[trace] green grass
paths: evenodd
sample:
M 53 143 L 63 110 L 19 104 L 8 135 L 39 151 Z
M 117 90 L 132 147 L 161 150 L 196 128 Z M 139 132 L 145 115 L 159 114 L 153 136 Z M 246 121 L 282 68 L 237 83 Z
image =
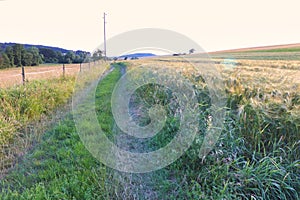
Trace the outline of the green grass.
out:
M 278 48 L 274 49 L 258 50 L 250 50 L 245 52 L 254 52 L 258 53 L 265 52 L 276 52 L 280 53 L 287 52 L 300 52 L 300 48 L 299 47 L 296 47 L 292 48 Z
M 48 117 L 59 107 L 64 105 L 70 98 L 73 92 L 73 86 L 75 81 L 75 77 L 66 77 L 62 78 L 57 78 L 49 80 L 40 80 L 28 82 L 26 85 L 22 85 L 6 89 L 0 89 L 0 172 L 1 174 L 11 167 L 16 160 L 18 156 L 22 155 L 34 140 L 39 137 L 40 133 L 39 132 L 44 130 L 44 125 L 47 126 L 47 120 L 51 121 Z
M 232 59 L 245 60 L 279 60 L 292 61 L 296 61 L 300 60 L 300 50 L 298 49 L 293 50 L 289 50 L 285 51 L 284 49 L 281 51 L 275 51 L 277 50 L 271 51 L 263 51 L 265 50 L 259 51 L 258 51 L 238 52 L 213 54 L 210 54 L 211 58 L 224 59 L 228 59 L 228 58 Z
M 0 122 L 8 126 L 14 126 L 16 131 L 21 127 L 18 126 L 25 126 L 31 122 L 37 120 L 44 114 L 48 114 L 56 108 L 61 105 L 65 104 L 70 97 L 73 91 L 73 86 L 75 79 L 74 77 L 66 77 L 57 79 L 33 81 L 23 85 L 7 89 L 0 89 Z M 8 139 L 9 138 L 13 138 L 13 135 L 2 134 L 4 133 L 0 132 L 0 146 L 5 145 Z M 2 132 L 2 127 L 0 127 L 0 131 Z M 16 123 L 18 124 L 16 127 Z
M 106 192 L 107 177 L 106 176 L 106 167 L 96 160 L 86 149 L 79 137 L 76 131 L 74 122 L 70 113 L 69 115 L 43 136 L 42 141 L 33 148 L 13 170 L 13 171 L 2 180 L 0 186 L 1 190 L 0 199 L 108 199 L 108 192 Z M 113 86 L 120 76 L 120 70 L 115 70 L 110 75 L 103 79 L 98 88 L 97 97 L 98 101 L 97 108 L 99 116 L 100 123 L 109 127 L 111 126 L 112 122 L 111 112 L 107 108 L 110 102 L 110 98 Z
M 101 81 L 101 84 L 97 88 L 95 96 L 96 100 L 95 103 L 96 107 L 95 107 L 97 114 L 97 118 L 101 126 L 101 128 L 111 140 L 113 140 L 112 135 L 113 137 L 112 132 L 114 124 L 114 122 L 111 109 L 111 97 L 115 84 L 119 79 L 121 77 L 120 68 L 117 67 L 116 70 L 113 71 Z
M 92 157 L 79 139 L 71 114 L 44 135 L 42 141 L 31 150 L 9 175 L 2 179 L 0 186 L 1 190 L 0 199 L 130 199 L 137 198 L 144 199 L 145 193 L 138 188 L 142 185 L 152 191 L 154 199 L 278 199 L 300 199 L 300 153 L 299 116 L 291 113 L 292 108 L 285 110 L 271 103 L 265 103 L 263 107 L 254 106 L 245 92 L 228 93 L 227 112 L 224 130 L 215 148 L 207 156 L 203 161 L 198 158 L 199 145 L 196 140 L 189 150 L 179 159 L 164 169 L 141 175 L 132 175 L 132 181 L 127 180 L 126 184 L 130 184 L 130 190 L 112 176 L 113 170 L 106 167 Z M 121 75 L 118 67 L 100 82 L 96 94 L 96 109 L 99 122 L 111 140 L 115 139 L 117 133 L 113 131 L 114 121 L 111 113 L 110 98 L 114 85 Z M 136 97 L 131 103 L 132 109 L 139 104 L 145 107 L 153 105 L 153 90 L 158 89 L 158 98 L 160 103 L 168 106 L 168 101 L 172 98 L 164 88 L 158 88 L 154 85 L 149 84 L 134 93 Z M 151 140 L 142 143 L 149 149 L 161 147 L 174 136 L 174 132 L 178 127 L 177 118 L 173 116 L 173 107 L 167 108 L 167 123 L 163 130 Z M 209 103 L 207 99 L 207 91 L 199 89 L 198 94 L 198 99 L 201 103 L 206 102 L 204 108 L 200 108 L 204 113 Z M 199 120 L 200 131 L 197 137 L 200 141 L 207 126 L 202 120 L 208 115 L 204 114 Z M 135 119 L 140 125 L 149 123 L 149 117 L 146 113 L 142 118 Z M 293 105 L 297 106 L 300 102 L 295 100 Z M 145 177 L 139 183 L 138 176 Z
M 103 199 L 105 196 L 104 188 L 105 174 L 105 167 L 98 163 L 85 148 L 76 132 L 74 123 L 70 115 L 58 124 L 50 131 L 45 134 L 42 142 L 35 147 L 33 151 L 29 152 L 10 174 L 3 179 L 0 187 L 2 190 L 0 196 L 1 199 Z

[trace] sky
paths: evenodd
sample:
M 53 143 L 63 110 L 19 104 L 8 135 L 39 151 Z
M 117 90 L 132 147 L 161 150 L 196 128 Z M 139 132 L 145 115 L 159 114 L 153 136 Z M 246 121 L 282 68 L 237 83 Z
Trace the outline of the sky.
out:
M 206 51 L 213 51 L 249 47 L 281 44 L 300 43 L 300 0 L 287 0 L 283 1 L 269 0 L 188 0 L 183 1 L 167 0 L 153 0 L 149 1 L 139 0 L 27 0 L 0 0 L 0 42 L 11 42 L 46 45 L 60 47 L 72 50 L 81 50 L 92 51 L 103 42 L 103 12 L 107 13 L 107 39 L 124 32 L 142 28 L 158 28 L 171 30 L 183 34 L 197 43 Z

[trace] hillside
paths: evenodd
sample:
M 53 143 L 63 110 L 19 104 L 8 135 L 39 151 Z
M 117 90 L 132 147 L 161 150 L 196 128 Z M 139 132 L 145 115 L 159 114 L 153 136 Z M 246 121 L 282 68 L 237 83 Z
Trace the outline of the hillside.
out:
M 132 58 L 137 58 L 152 57 L 157 55 L 150 53 L 134 53 L 132 54 L 128 54 L 119 56 L 118 58 L 120 59 L 129 58 L 129 59 Z
M 296 43 L 294 44 L 289 44 L 277 45 L 265 46 L 253 47 L 234 49 L 217 51 L 213 52 L 210 52 L 210 54 L 221 53 L 231 53 L 248 52 L 299 52 L 300 50 L 300 43 Z
M 0 43 L 0 69 L 9 68 L 17 66 L 37 66 L 43 63 L 80 63 L 84 62 L 87 58 L 91 56 L 91 53 L 89 52 L 79 50 L 75 51 L 61 48 L 42 45 L 23 44 L 13 43 Z M 92 56 L 94 60 L 98 59 L 96 54 Z M 21 55 L 20 57 L 17 55 Z
M 64 54 L 65 53 L 69 52 L 71 50 L 63 49 L 65 48 L 56 47 L 41 45 L 24 44 L 23 44 L 24 48 L 27 49 L 33 47 L 35 47 L 39 49 L 44 48 L 51 49 L 51 50 L 60 52 Z M 10 43 L 0 43 L 0 50 L 2 50 L 9 46 L 12 46 L 16 44 L 17 43 L 8 42 Z

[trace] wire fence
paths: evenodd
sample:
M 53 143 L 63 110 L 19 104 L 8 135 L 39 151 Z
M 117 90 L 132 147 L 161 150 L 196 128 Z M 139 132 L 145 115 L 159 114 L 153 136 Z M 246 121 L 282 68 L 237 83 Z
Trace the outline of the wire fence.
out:
M 35 80 L 47 79 L 56 78 L 63 76 L 73 76 L 77 75 L 80 71 L 84 70 L 88 70 L 92 67 L 99 64 L 100 62 L 101 61 L 96 61 L 94 62 L 74 64 L 57 64 L 51 65 L 51 64 L 32 67 L 12 68 L 8 69 L 0 70 L 0 88 L 5 88 L 23 84 L 25 84 L 30 81 Z

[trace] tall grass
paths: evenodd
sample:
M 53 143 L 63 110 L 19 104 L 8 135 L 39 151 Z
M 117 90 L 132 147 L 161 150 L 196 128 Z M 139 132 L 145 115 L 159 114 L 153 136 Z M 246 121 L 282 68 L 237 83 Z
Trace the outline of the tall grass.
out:
M 17 156 L 22 154 L 25 149 L 30 146 L 31 134 L 38 131 L 38 126 L 47 122 L 42 122 L 42 120 L 51 120 L 46 118 L 50 114 L 57 108 L 65 104 L 69 99 L 73 91 L 73 87 L 75 79 L 74 77 L 61 77 L 63 78 L 58 78 L 46 80 L 38 80 L 29 82 L 25 85 L 22 85 L 15 87 L 0 90 L 0 166 L 1 172 L 12 166 Z M 41 124 L 37 122 L 41 120 Z
M 300 124 L 299 89 L 297 79 L 293 77 L 300 72 L 294 66 L 292 75 L 289 70 L 282 68 L 282 62 L 271 62 L 275 65 L 270 68 L 257 66 L 260 61 L 256 61 L 254 66 L 247 67 L 241 66 L 228 72 L 222 72 L 225 79 L 225 89 L 228 95 L 227 106 L 228 112 L 223 132 L 214 150 L 202 161 L 197 158 L 199 147 L 195 142 L 185 155 L 168 167 L 168 171 L 160 170 L 168 174 L 162 184 L 166 188 L 161 194 L 169 193 L 169 199 L 296 199 L 300 199 Z M 167 64 L 178 71 L 182 70 L 183 63 L 170 62 Z M 204 89 L 199 88 L 199 100 L 203 101 L 208 94 Z M 166 132 L 162 141 L 173 137 L 173 132 Z M 188 70 L 186 74 L 190 79 L 193 72 Z M 252 72 L 254 68 L 258 69 L 259 73 Z M 205 131 L 205 123 L 200 123 Z M 132 64 L 138 66 L 139 62 Z M 286 76 L 290 81 L 284 80 Z M 267 64 L 263 60 L 261 63 Z M 144 87 L 143 91 L 148 91 Z M 161 198 L 166 198 L 162 194 Z M 150 60 L 148 62 L 156 63 Z

